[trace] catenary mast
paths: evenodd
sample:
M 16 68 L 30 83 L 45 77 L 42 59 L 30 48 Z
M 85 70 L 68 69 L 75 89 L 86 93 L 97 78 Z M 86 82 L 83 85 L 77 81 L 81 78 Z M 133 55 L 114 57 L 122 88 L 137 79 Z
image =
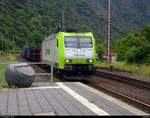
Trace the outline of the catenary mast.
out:
M 111 35 L 112 31 L 111 27 L 112 25 L 112 9 L 111 11 L 112 4 L 112 0 L 108 0 L 108 32 L 107 39 L 108 37 L 107 41 L 108 39 L 107 44 L 108 48 L 107 53 L 108 58 L 108 62 L 111 66 L 112 61 L 112 57 L 111 52 L 112 54 L 112 39 Z

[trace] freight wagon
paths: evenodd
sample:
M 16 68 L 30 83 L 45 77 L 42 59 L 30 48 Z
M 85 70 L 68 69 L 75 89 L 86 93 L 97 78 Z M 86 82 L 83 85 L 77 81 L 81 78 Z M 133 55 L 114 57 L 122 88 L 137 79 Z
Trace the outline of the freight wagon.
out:
M 21 55 L 29 61 L 34 62 L 41 62 L 41 49 L 39 48 L 24 48 L 21 53 Z

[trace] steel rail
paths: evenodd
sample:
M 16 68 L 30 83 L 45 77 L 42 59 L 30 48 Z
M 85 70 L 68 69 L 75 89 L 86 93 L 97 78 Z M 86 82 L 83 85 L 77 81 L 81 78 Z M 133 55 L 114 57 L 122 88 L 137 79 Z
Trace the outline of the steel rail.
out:
M 139 80 L 129 77 L 118 75 L 112 73 L 100 71 L 96 71 L 96 74 L 94 75 L 101 77 L 103 77 L 109 79 L 118 81 L 129 84 L 135 85 L 141 87 L 143 87 L 150 90 L 150 83 L 148 82 Z
M 107 93 L 117 97 L 118 98 L 122 99 L 128 102 L 129 103 L 130 103 L 135 106 L 142 110 L 146 111 L 146 112 L 150 113 L 150 105 L 143 102 L 130 97 L 121 93 L 115 91 L 101 86 L 97 84 L 95 83 L 97 82 L 95 82 L 91 80 L 92 81 L 89 81 L 90 86 L 102 91 L 106 92 Z
M 98 82 L 93 81 L 93 79 L 88 78 L 86 82 L 86 83 L 85 82 L 85 81 L 82 83 L 87 84 L 88 85 L 97 89 L 104 92 L 116 97 L 121 99 L 122 100 L 126 101 L 126 102 L 131 104 L 136 107 L 147 112 L 148 113 L 150 113 L 150 105 L 138 100 L 123 94 L 107 88 L 103 87 L 98 84 L 96 83 Z M 69 77 L 65 76 L 63 77 L 67 79 Z

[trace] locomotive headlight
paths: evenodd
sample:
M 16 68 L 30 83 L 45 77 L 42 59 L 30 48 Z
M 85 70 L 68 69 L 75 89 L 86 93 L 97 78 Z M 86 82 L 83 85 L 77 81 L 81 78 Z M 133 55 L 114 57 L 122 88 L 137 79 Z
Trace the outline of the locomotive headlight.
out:
M 91 59 L 88 61 L 91 63 L 94 61 Z
M 76 50 L 79 52 L 81 52 L 81 49 Z
M 67 58 L 66 63 L 69 63 L 69 60 Z

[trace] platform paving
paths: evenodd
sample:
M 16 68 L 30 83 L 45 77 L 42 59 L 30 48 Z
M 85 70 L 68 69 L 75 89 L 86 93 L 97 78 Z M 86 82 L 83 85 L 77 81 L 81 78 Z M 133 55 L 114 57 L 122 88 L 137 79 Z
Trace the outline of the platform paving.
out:
M 48 115 L 53 116 L 57 115 L 64 116 L 72 116 L 76 115 L 78 116 L 89 115 L 93 116 L 100 115 L 105 115 L 103 116 L 110 115 L 149 115 L 144 112 L 118 100 L 112 97 L 107 95 L 104 93 L 87 86 L 81 83 L 77 82 L 57 82 L 52 84 L 45 83 L 43 84 L 47 86 L 39 87 L 32 86 L 31 88 L 11 89 L 1 89 L 0 92 L 0 115 L 32 115 L 39 116 Z

